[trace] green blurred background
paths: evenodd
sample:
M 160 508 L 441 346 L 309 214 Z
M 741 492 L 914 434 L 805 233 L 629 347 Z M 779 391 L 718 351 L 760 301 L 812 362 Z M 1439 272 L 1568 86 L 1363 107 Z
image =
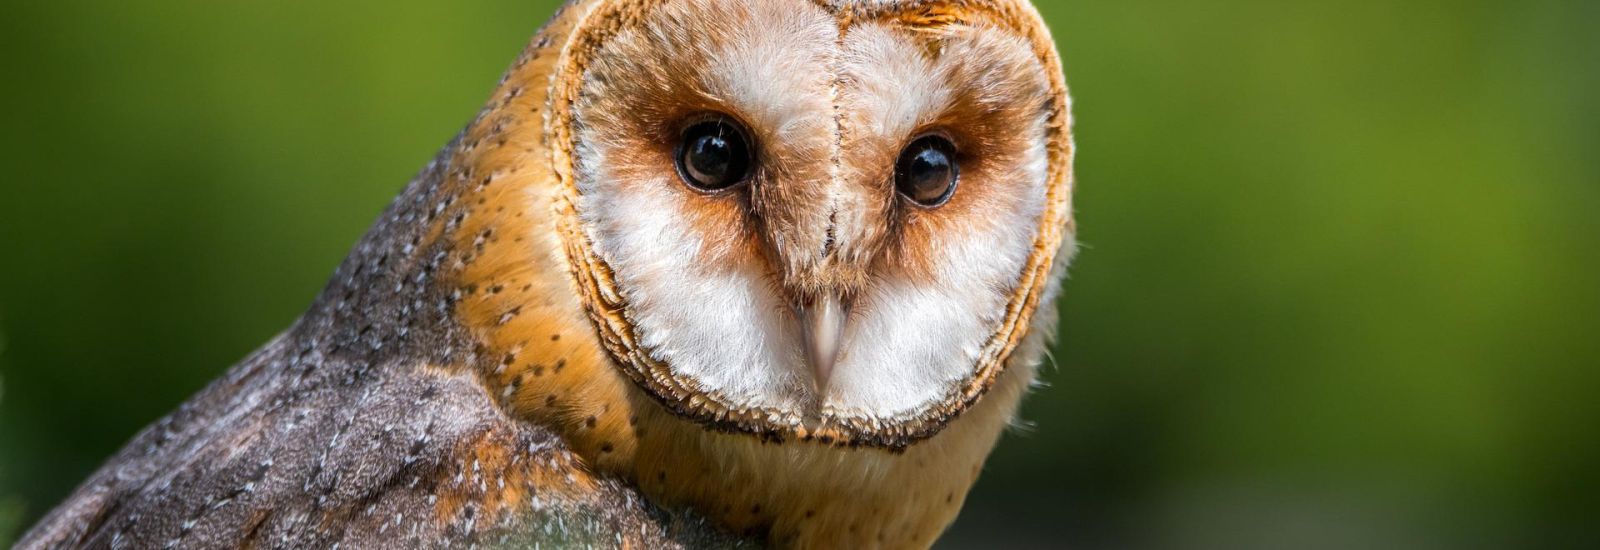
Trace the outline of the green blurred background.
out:
M 1104 548 L 1600 548 L 1600 159 L 1600 3 L 1589 0 L 1466 1 L 1083 0 L 1042 3 L 1065 58 L 1077 114 L 1082 252 L 1065 295 L 1062 339 L 1044 388 L 1025 407 L 1033 427 L 1005 439 L 945 545 Z M 394 193 L 481 105 L 503 69 L 554 7 L 551 1 L 67 0 L 46 3 L 9 0 L 0 19 L 4 83 L 0 87 L 0 385 L 0 546 L 36 519 L 143 425 L 157 418 L 291 321 Z

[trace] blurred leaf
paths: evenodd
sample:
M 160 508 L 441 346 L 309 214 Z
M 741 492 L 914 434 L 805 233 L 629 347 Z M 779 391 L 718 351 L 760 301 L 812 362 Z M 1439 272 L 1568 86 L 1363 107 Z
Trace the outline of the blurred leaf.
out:
M 20 533 L 25 509 L 20 499 L 0 492 L 0 548 L 10 548 Z M 5 478 L 5 471 L 0 469 L 0 481 Z

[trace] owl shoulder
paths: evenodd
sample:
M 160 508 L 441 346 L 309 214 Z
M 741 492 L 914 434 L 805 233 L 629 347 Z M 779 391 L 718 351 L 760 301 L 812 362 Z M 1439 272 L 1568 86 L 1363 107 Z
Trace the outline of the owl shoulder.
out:
M 353 364 L 312 353 L 301 355 L 281 337 L 138 436 L 20 541 L 18 548 L 133 547 L 448 547 L 478 545 L 640 545 L 651 548 L 744 546 L 744 542 L 722 533 L 694 515 L 655 506 L 622 481 L 589 472 L 558 435 L 546 428 L 507 417 L 471 375 L 428 366 Z

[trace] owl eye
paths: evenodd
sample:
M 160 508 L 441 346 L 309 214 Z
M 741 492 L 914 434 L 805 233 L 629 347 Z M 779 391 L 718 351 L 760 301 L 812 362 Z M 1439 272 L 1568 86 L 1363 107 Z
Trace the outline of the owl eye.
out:
M 716 191 L 726 189 L 743 182 L 748 178 L 752 160 L 746 132 L 736 124 L 725 120 L 711 120 L 694 124 L 685 130 L 677 155 L 677 167 L 681 177 L 692 187 L 706 191 Z
M 938 135 L 928 135 L 913 141 L 902 153 L 897 163 L 895 174 L 896 187 L 901 194 L 918 204 L 927 207 L 940 206 L 949 200 L 954 193 L 959 179 L 959 168 L 956 158 L 956 147 L 950 140 Z

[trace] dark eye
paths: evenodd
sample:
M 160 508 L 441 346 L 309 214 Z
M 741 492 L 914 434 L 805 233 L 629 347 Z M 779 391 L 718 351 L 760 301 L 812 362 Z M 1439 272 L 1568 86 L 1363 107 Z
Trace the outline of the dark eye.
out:
M 749 175 L 752 159 L 745 131 L 732 122 L 724 120 L 712 120 L 694 124 L 685 130 L 677 155 L 677 166 L 681 176 L 688 184 L 698 189 L 712 191 L 726 189 L 745 181 Z
M 903 151 L 897 163 L 895 174 L 896 185 L 899 192 L 919 205 L 931 207 L 945 204 L 954 193 L 959 179 L 959 168 L 954 144 L 942 136 L 930 135 L 916 139 Z

